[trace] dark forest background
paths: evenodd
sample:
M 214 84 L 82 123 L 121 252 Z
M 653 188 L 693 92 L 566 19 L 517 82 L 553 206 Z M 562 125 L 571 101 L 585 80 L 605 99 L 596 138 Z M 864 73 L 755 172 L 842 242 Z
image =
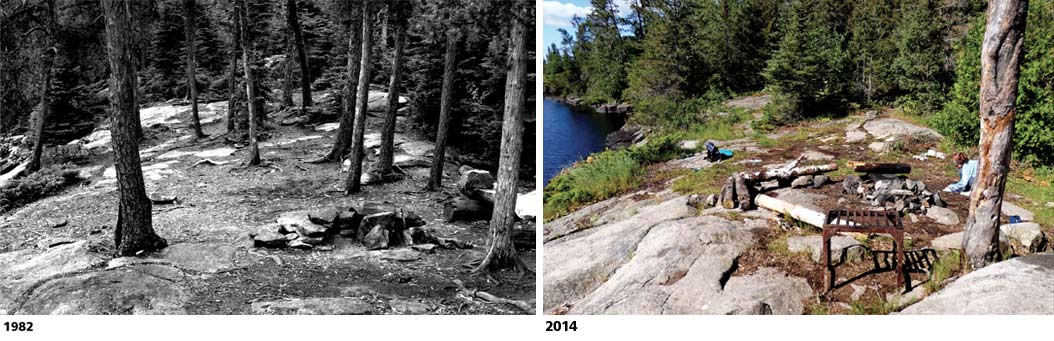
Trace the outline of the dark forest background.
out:
M 461 22 L 451 126 L 451 146 L 461 151 L 466 162 L 496 167 L 500 136 L 509 34 L 501 8 L 486 1 L 415 1 L 409 23 L 401 89 L 408 99 L 411 120 L 428 139 L 433 138 L 439 111 L 447 10 L 455 10 Z M 55 64 L 50 90 L 54 98 L 43 136 L 48 143 L 63 143 L 89 133 L 96 122 L 107 118 L 107 69 L 104 24 L 98 0 L 56 0 Z M 46 67 L 43 58 L 52 45 L 43 27 L 48 23 L 46 2 L 0 1 L 0 136 L 24 134 L 34 110 L 38 110 L 41 82 Z M 144 108 L 154 102 L 186 98 L 183 2 L 179 0 L 133 0 L 136 57 L 140 102 Z M 336 100 L 327 102 L 325 111 L 338 118 L 342 110 L 340 89 L 344 83 L 351 10 L 346 0 L 298 0 L 299 18 L 307 48 L 313 91 L 332 93 Z M 285 16 L 285 0 L 250 1 L 250 33 L 256 55 L 254 73 L 271 112 L 280 109 L 284 74 L 290 71 L 294 89 L 299 89 L 300 73 L 295 54 Z M 197 0 L 197 81 L 202 103 L 228 99 L 228 80 L 232 57 L 241 52 L 232 47 L 232 19 L 234 3 L 230 0 Z M 393 37 L 386 15 L 376 15 L 372 82 L 378 90 L 385 90 L 390 74 Z M 523 173 L 534 174 L 534 132 L 533 87 L 528 87 Z M 530 25 L 528 46 L 534 46 L 534 26 Z M 533 49 L 528 49 L 529 65 L 534 63 Z

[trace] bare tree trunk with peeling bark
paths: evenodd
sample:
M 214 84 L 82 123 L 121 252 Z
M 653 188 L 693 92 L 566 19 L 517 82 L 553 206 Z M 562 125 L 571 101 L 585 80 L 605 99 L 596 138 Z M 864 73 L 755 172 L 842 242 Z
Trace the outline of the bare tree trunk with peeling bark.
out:
M 504 268 L 513 267 L 521 271 L 526 270 L 525 264 L 518 257 L 512 239 L 513 229 L 515 221 L 515 207 L 517 196 L 517 186 L 522 148 L 523 128 L 522 120 L 526 94 L 525 90 L 527 69 L 526 60 L 526 30 L 524 19 L 517 16 L 522 14 L 520 3 L 516 1 L 513 5 L 511 37 L 505 93 L 505 102 L 499 165 L 495 194 L 495 205 L 489 228 L 490 234 L 487 251 L 475 271 L 495 270 Z
M 360 191 L 364 153 L 364 134 L 366 122 L 366 112 L 368 108 L 368 100 L 369 82 L 372 66 L 370 61 L 372 53 L 372 22 L 370 0 L 363 0 L 362 37 L 359 79 L 357 86 L 357 93 L 352 144 L 351 165 L 345 184 L 345 195 Z
M 348 32 L 349 36 L 347 57 L 346 78 L 343 89 L 342 111 L 335 141 L 329 152 L 325 156 L 308 162 L 312 163 L 322 163 L 339 161 L 344 157 L 352 143 L 354 132 L 355 112 L 357 93 L 358 75 L 360 71 L 361 45 L 361 39 L 363 19 L 362 20 L 363 10 L 352 2 L 351 17 L 348 24 Z
M 438 191 L 441 187 L 445 157 L 446 143 L 449 127 L 454 75 L 454 71 L 456 64 L 456 49 L 459 38 L 459 32 L 456 26 L 452 27 L 447 30 L 446 35 L 446 47 L 444 59 L 444 68 L 441 95 L 440 112 L 432 163 L 430 174 L 426 189 L 430 191 Z
M 248 37 L 249 36 L 247 18 L 249 12 L 247 0 L 242 0 L 241 6 L 242 10 L 242 14 L 239 21 L 240 29 L 240 44 L 242 48 L 242 63 L 245 75 L 247 105 L 249 114 L 248 118 L 249 124 L 249 143 L 250 151 L 246 163 L 249 165 L 259 165 L 261 161 L 259 153 L 258 142 L 256 136 L 258 122 L 257 121 L 257 107 L 255 104 L 256 99 L 252 68 L 250 61 L 252 50 Z
M 186 42 L 186 64 L 187 82 L 189 97 L 191 103 L 192 123 L 194 137 L 198 139 L 206 137 L 201 127 L 198 109 L 198 92 L 196 82 L 196 62 L 195 58 L 196 40 L 195 34 L 196 26 L 195 21 L 197 13 L 195 0 L 184 0 L 184 18 Z
M 980 112 L 979 170 L 975 184 L 971 191 L 970 209 L 965 226 L 963 245 L 968 267 L 976 270 L 1000 260 L 998 244 L 999 221 L 1006 181 L 1010 166 L 1011 149 L 1013 145 L 1013 130 L 1019 75 L 1019 67 L 1022 57 L 1028 0 L 991 0 L 988 5 L 986 26 L 981 55 Z
M 402 7 L 406 6 L 405 0 L 396 0 L 391 4 L 400 8 L 389 7 L 388 14 L 394 16 L 390 21 L 395 25 L 394 40 L 391 74 L 387 97 L 387 106 L 381 133 L 381 146 L 379 158 L 376 169 L 381 176 L 392 173 L 393 169 L 395 125 L 399 100 L 399 85 L 401 74 L 403 54 L 405 42 L 405 17 L 407 9 Z
M 135 136 L 137 117 L 139 113 L 136 95 L 136 79 L 133 52 L 130 45 L 132 41 L 131 16 L 129 12 L 130 0 L 101 0 L 105 19 L 106 41 L 111 74 L 110 79 L 110 101 L 115 168 L 119 195 L 118 215 L 114 238 L 117 254 L 124 256 L 132 256 L 144 251 L 158 250 L 167 246 L 167 242 L 156 234 L 152 227 L 151 202 L 146 194 L 138 149 L 138 141 Z

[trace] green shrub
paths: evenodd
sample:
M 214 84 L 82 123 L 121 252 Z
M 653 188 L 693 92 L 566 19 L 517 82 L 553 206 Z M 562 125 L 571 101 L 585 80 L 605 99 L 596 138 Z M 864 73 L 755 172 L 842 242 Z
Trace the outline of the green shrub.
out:
M 0 189 L 0 212 L 6 212 L 25 205 L 58 192 L 68 186 L 77 183 L 80 179 L 77 172 L 68 164 L 62 164 L 48 167 L 24 177 L 12 180 Z
M 544 193 L 544 215 L 547 220 L 561 216 L 582 205 L 604 199 L 634 187 L 638 184 L 635 175 L 640 171 L 640 163 L 631 156 L 628 149 L 614 151 L 607 151 L 595 154 L 562 172 L 553 178 L 546 187 Z
M 642 145 L 629 148 L 627 150 L 631 157 L 643 165 L 666 161 L 675 158 L 682 156 L 686 152 L 679 147 L 682 136 L 680 133 L 669 133 L 667 134 L 660 134 L 656 136 L 649 137 L 646 143 Z
M 763 117 L 751 123 L 754 130 L 763 131 L 770 131 L 777 127 L 782 126 L 796 122 L 802 119 L 800 104 L 800 100 L 795 96 L 777 91 L 772 92 L 771 101 L 762 108 Z
M 646 165 L 664 161 L 682 156 L 687 152 L 679 148 L 680 134 L 660 134 L 649 138 L 645 144 L 618 150 L 609 150 L 594 154 L 585 160 L 581 161 L 554 177 L 544 189 L 544 218 L 550 220 L 566 214 L 581 206 L 609 198 L 637 187 L 640 182 L 638 177 Z

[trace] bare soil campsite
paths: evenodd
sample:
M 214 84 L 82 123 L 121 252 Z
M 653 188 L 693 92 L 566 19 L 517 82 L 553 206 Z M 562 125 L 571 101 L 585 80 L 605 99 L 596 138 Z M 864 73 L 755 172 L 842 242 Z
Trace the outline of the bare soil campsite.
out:
M 535 218 L 542 210 L 534 178 L 533 58 L 526 51 L 534 30 L 532 2 L 482 3 L 452 12 L 447 4 L 428 1 L 104 1 L 88 2 L 51 0 L 3 4 L 3 41 L 17 48 L 3 51 L 5 84 L 0 158 L 0 314 L 413 314 L 532 314 L 535 309 Z M 43 79 L 36 78 L 40 63 L 47 63 Z M 79 40 L 62 33 L 84 32 Z

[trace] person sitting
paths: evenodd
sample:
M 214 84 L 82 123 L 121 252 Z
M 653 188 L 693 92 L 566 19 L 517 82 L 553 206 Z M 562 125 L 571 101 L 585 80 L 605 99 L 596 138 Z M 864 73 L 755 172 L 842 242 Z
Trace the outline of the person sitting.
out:
M 968 160 L 966 155 L 960 152 L 953 155 L 953 159 L 960 174 L 960 180 L 957 182 L 949 185 L 943 190 L 947 192 L 960 193 L 967 194 L 972 190 L 977 174 L 979 164 L 977 160 Z

